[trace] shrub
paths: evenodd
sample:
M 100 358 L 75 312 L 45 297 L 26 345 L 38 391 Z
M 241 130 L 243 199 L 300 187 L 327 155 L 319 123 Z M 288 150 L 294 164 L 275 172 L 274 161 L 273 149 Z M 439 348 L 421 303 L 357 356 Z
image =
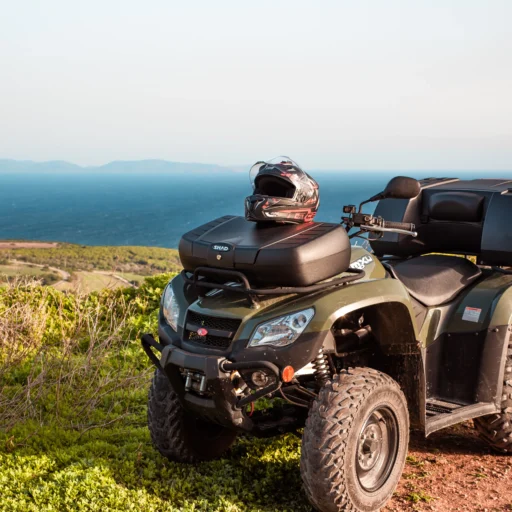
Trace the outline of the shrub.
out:
M 7 431 L 19 422 L 37 419 L 42 426 L 57 419 L 62 423 L 78 428 L 83 422 L 77 422 L 77 418 L 93 418 L 99 402 L 109 400 L 112 417 L 125 414 L 122 394 L 131 392 L 148 378 L 144 369 L 148 366 L 147 358 L 139 347 L 138 338 L 142 331 L 155 331 L 160 295 L 171 274 L 149 278 L 137 289 L 130 288 L 110 290 L 84 295 L 60 292 L 52 288 L 42 286 L 35 281 L 17 281 L 6 284 L 0 291 L 0 415 L 0 423 Z M 108 415 L 100 421 L 111 421 Z

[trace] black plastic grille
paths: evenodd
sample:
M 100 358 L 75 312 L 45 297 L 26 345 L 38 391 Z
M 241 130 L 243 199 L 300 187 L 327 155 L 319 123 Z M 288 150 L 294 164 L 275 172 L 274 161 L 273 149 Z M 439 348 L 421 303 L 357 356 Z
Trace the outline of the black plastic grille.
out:
M 187 327 L 185 331 L 185 339 L 190 342 L 215 349 L 228 349 L 233 338 L 241 323 L 241 320 L 218 317 L 214 317 L 198 314 L 189 310 L 187 316 L 186 323 Z M 208 329 L 220 331 L 225 331 L 226 336 L 221 336 L 209 334 L 205 336 L 200 336 L 194 331 L 189 328 L 191 325 Z
M 238 329 L 241 323 L 241 320 L 235 319 L 216 317 L 201 315 L 191 311 L 189 311 L 187 317 L 187 322 L 208 329 L 214 329 L 232 332 L 235 333 Z
M 231 342 L 230 338 L 221 337 L 209 335 L 202 337 L 199 336 L 195 333 L 188 331 L 188 341 L 202 345 L 214 348 L 225 349 L 229 348 Z

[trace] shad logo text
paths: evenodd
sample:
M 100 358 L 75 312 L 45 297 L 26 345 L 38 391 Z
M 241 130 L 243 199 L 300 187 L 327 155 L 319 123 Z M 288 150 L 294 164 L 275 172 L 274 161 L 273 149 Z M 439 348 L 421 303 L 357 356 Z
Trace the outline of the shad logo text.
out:
M 213 250 L 215 250 L 221 252 L 228 252 L 230 249 L 230 247 L 226 245 L 216 244 L 213 245 Z

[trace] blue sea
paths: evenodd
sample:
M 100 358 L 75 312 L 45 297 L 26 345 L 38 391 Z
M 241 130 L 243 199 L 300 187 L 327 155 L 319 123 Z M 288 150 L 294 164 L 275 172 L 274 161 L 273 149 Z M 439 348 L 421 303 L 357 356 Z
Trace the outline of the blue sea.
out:
M 70 242 L 87 245 L 141 245 L 176 248 L 181 234 L 208 221 L 227 214 L 243 215 L 244 199 L 251 191 L 247 173 L 230 173 L 175 175 L 149 174 L 103 174 L 82 172 L 77 174 L 50 173 L 38 174 L 0 174 L 0 239 L 16 239 Z M 462 178 L 495 177 L 512 178 L 512 172 L 491 173 L 415 172 L 406 173 L 375 172 L 324 171 L 311 173 L 319 183 L 321 203 L 316 220 L 339 223 L 343 204 L 356 204 L 382 190 L 389 179 L 398 173 L 418 178 L 432 176 L 457 176 Z M 373 207 L 369 205 L 367 211 L 371 212 Z

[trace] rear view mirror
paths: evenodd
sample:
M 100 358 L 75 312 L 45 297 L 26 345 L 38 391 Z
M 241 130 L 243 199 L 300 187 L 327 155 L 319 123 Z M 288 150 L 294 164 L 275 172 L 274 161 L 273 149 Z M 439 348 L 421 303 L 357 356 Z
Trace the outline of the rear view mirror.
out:
M 361 206 L 367 203 L 389 198 L 392 199 L 411 199 L 417 196 L 421 192 L 421 187 L 418 181 L 412 178 L 400 176 L 391 179 L 386 186 L 385 190 L 367 200 L 362 202 L 359 207 L 359 211 L 361 211 Z
M 416 197 L 420 192 L 420 185 L 418 181 L 412 178 L 400 176 L 391 179 L 384 190 L 380 195 L 384 198 L 405 199 L 410 199 Z

